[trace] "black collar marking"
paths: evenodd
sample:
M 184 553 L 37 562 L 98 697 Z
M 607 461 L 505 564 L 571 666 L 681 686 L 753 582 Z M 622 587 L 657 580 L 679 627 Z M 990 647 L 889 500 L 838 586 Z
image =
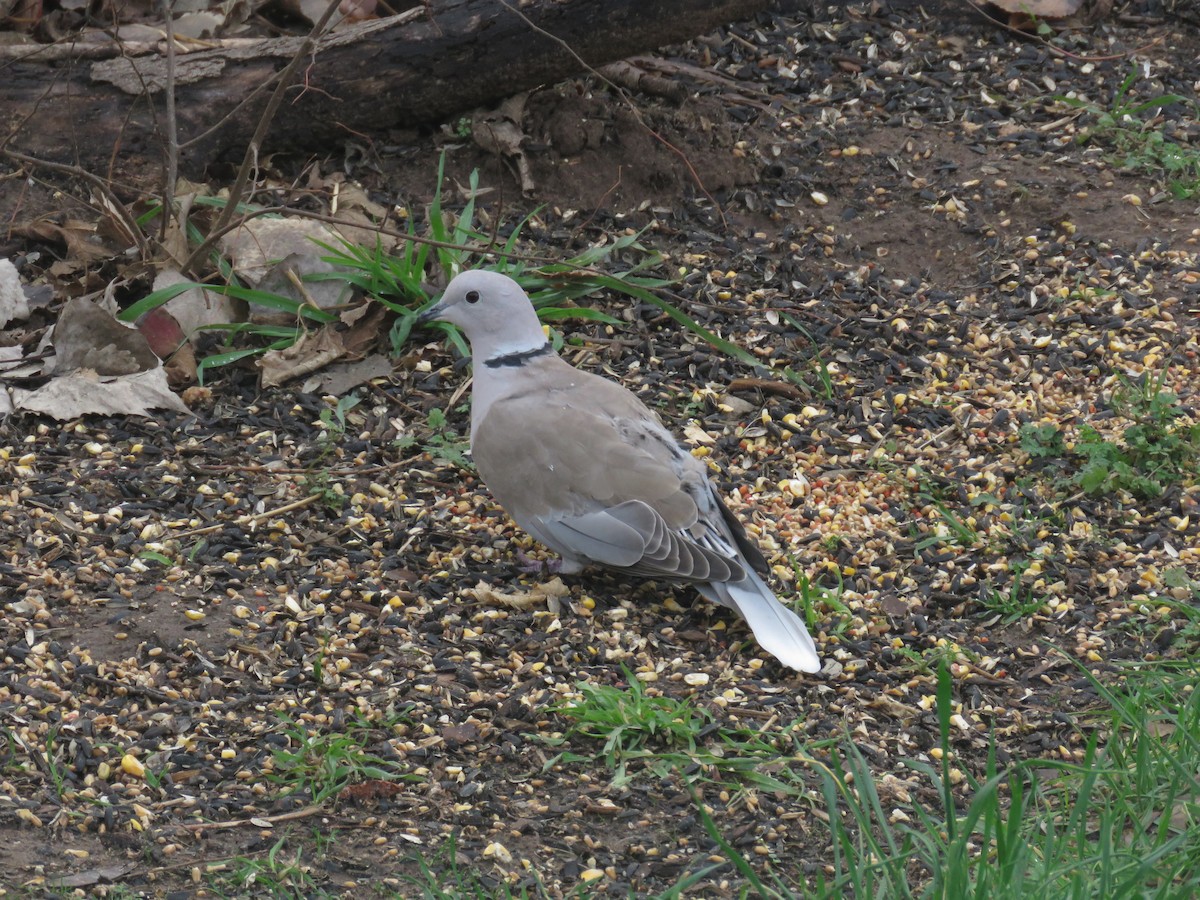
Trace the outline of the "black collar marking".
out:
M 520 366 L 530 359 L 553 352 L 551 342 L 546 342 L 542 346 L 529 350 L 511 353 L 491 358 L 485 361 L 485 365 L 489 368 L 497 368 L 509 366 L 514 367 Z

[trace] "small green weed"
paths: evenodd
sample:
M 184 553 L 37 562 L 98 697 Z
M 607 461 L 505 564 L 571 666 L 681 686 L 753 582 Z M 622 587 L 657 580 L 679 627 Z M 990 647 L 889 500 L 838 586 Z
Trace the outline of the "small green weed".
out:
M 1020 429 L 1020 446 L 1034 459 L 1075 459 L 1080 464 L 1068 483 L 1093 497 L 1125 490 L 1142 500 L 1161 496 L 1168 486 L 1200 471 L 1200 424 L 1183 422 L 1187 415 L 1175 394 L 1163 389 L 1165 370 L 1156 380 L 1145 376 L 1137 380 L 1124 380 L 1110 400 L 1113 411 L 1130 422 L 1116 439 L 1105 438 L 1094 426 L 1084 423 L 1079 428 L 1079 437 L 1073 448 L 1068 450 L 1063 430 L 1051 423 L 1027 424 Z
M 1156 643 L 1167 637 L 1178 652 L 1196 654 L 1200 649 L 1200 580 L 1195 579 L 1184 566 L 1174 566 L 1163 570 L 1161 577 L 1161 588 L 1133 601 L 1130 605 L 1138 614 L 1125 620 L 1124 627 Z
M 792 559 L 791 565 L 796 577 L 794 610 L 803 617 L 810 631 L 816 631 L 819 625 L 836 635 L 844 634 L 854 619 L 853 611 L 840 599 L 845 589 L 838 570 L 838 586 L 830 588 L 813 581 L 801 569 L 798 562 Z M 834 614 L 837 618 L 831 621 L 830 613 Z
M 63 760 L 65 748 L 56 746 L 59 730 L 56 726 L 47 732 L 43 757 L 45 762 L 46 770 L 54 787 L 55 795 L 61 801 L 68 790 L 69 774 L 69 766 L 64 765 Z
M 346 415 L 361 401 L 357 395 L 352 394 L 338 399 L 335 407 L 322 409 L 319 416 L 321 431 L 316 442 L 317 454 L 305 473 L 305 489 L 310 494 L 319 494 L 323 505 L 334 511 L 340 510 L 346 502 L 345 494 L 335 488 L 325 464 L 334 453 L 339 442 L 345 435 L 347 427 Z
M 320 804 L 340 793 L 345 787 L 363 780 L 396 781 L 412 779 L 397 770 L 396 764 L 369 753 L 365 748 L 372 730 L 387 726 L 363 721 L 356 722 L 343 733 L 314 733 L 301 723 L 283 717 L 289 747 L 273 750 L 273 769 L 267 776 L 269 780 L 283 788 L 286 794 L 304 794 L 311 798 L 312 804 Z
M 332 444 L 344 437 L 347 427 L 346 417 L 348 412 L 358 405 L 362 401 L 355 393 L 338 399 L 335 407 L 323 409 L 319 415 L 319 421 L 323 429 L 321 439 L 323 443 Z
M 463 867 L 459 861 L 456 834 L 451 834 L 437 849 L 427 855 L 423 853 L 413 853 L 410 858 L 417 868 L 417 873 L 400 875 L 400 879 L 407 889 L 400 896 L 425 900 L 523 900 L 530 897 L 542 897 L 547 895 L 541 890 L 531 893 L 523 889 L 515 893 L 503 882 L 482 872 Z M 578 891 L 569 897 L 583 896 Z
M 474 466 L 467 456 L 469 449 L 469 440 L 448 427 L 445 413 L 440 408 L 434 408 L 428 413 L 425 425 L 429 433 L 422 438 L 410 432 L 403 435 L 396 443 L 396 448 L 401 452 L 407 451 L 419 445 L 435 459 L 443 461 L 468 471 L 474 471 Z
M 1112 148 L 1115 161 L 1131 171 L 1148 173 L 1162 178 L 1168 191 L 1178 199 L 1189 199 L 1200 193 L 1200 149 L 1168 140 L 1154 117 L 1162 107 L 1179 104 L 1195 109 L 1194 101 L 1172 93 L 1138 101 L 1133 95 L 1139 76 L 1138 63 L 1132 62 L 1129 72 L 1116 92 L 1108 108 L 1074 98 L 1058 97 L 1058 101 L 1087 112 L 1094 117 L 1094 125 L 1081 134 L 1080 142 L 1098 141 Z
M 1126 427 L 1119 442 L 1105 439 L 1090 425 L 1082 425 L 1076 450 L 1085 460 L 1075 479 L 1078 486 L 1093 495 L 1124 489 L 1142 499 L 1150 499 L 1160 496 L 1167 486 L 1195 473 L 1200 465 L 1200 424 L 1182 424 L 1178 421 L 1186 415 L 1174 393 L 1161 389 L 1166 375 L 1165 370 L 1157 380 L 1126 381 L 1112 396 L 1112 409 L 1133 423 Z
M 944 502 L 926 494 L 927 498 L 937 510 L 941 521 L 935 524 L 932 532 L 916 541 L 915 548 L 918 552 L 946 543 L 955 544 L 965 548 L 975 547 L 981 543 L 980 534 L 969 520 L 956 515 Z
M 941 665 L 947 667 L 955 663 L 970 663 L 979 660 L 976 655 L 952 641 L 945 639 L 938 639 L 935 643 L 921 650 L 908 647 L 897 648 L 896 653 L 907 661 L 902 667 L 924 675 L 933 675 Z
M 1050 423 L 1045 423 L 1038 425 L 1031 423 L 1025 423 L 1019 430 L 1019 446 L 1034 459 L 1060 458 L 1066 455 L 1065 443 L 1062 432 L 1057 425 Z
M 832 373 L 828 363 L 824 358 L 821 345 L 805 326 L 792 315 L 782 311 L 781 317 L 807 339 L 812 349 L 811 360 L 816 383 L 815 387 L 811 385 L 803 374 L 788 366 L 783 369 L 782 373 L 789 382 L 811 393 L 815 393 L 828 401 L 835 400 L 835 391 Z
M 1046 605 L 1045 600 L 1034 594 L 1033 588 L 1022 583 L 1022 576 L 1030 564 L 1021 562 L 1011 564 L 1009 571 L 1011 581 L 1007 591 L 1002 591 L 989 581 L 980 586 L 980 602 L 986 609 L 1001 616 L 1004 624 L 1010 624 L 1038 612 Z
M 279 838 L 262 857 L 241 856 L 208 865 L 208 876 L 211 886 L 223 896 L 245 896 L 244 891 L 253 891 L 255 896 L 290 897 L 310 897 L 318 886 L 312 874 L 312 866 L 304 863 L 302 850 L 284 853 L 288 839 L 286 835 Z M 234 890 L 233 894 L 224 894 L 224 890 Z
M 696 707 L 688 700 L 678 700 L 665 696 L 653 696 L 648 693 L 644 683 L 623 666 L 628 687 L 624 689 L 615 686 L 580 683 L 578 687 L 583 695 L 581 700 L 559 707 L 557 712 L 575 722 L 571 733 L 584 737 L 604 741 L 602 756 L 608 768 L 622 770 L 628 759 L 641 756 L 643 751 L 655 747 L 671 750 L 682 749 L 692 752 L 696 751 L 698 735 L 712 722 L 712 713 Z

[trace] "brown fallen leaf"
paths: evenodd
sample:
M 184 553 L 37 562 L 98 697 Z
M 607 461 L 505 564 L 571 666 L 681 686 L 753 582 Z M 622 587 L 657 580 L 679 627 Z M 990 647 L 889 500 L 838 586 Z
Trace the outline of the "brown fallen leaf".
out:
M 479 738 L 480 732 L 478 725 L 473 722 L 465 722 L 457 724 L 448 724 L 440 729 L 441 736 L 448 744 L 464 744 L 473 742 Z
M 124 862 L 115 864 L 95 867 L 55 878 L 49 879 L 47 883 L 50 887 L 57 889 L 90 887 L 95 885 L 112 883 L 126 876 L 137 868 L 137 864 L 132 862 Z
M 341 245 L 340 234 L 311 219 L 251 219 L 221 239 L 221 247 L 239 278 L 259 290 L 290 298 L 299 303 L 311 303 L 324 310 L 343 304 L 353 291 L 347 283 L 337 280 L 304 280 L 308 275 L 324 275 L 342 269 L 322 259 L 328 253 L 317 242 L 336 247 Z M 262 323 L 291 323 L 296 314 L 252 303 L 250 307 L 250 321 Z
M 887 593 L 881 599 L 881 606 L 886 614 L 893 617 L 899 617 L 907 615 L 910 611 L 910 607 L 908 603 L 893 593 Z
M 78 369 L 53 379 L 45 385 L 33 391 L 14 388 L 10 391 L 14 408 L 48 415 L 59 420 L 67 420 L 90 414 L 105 415 L 126 415 L 150 417 L 152 409 L 165 409 L 188 412 L 181 400 L 167 385 L 165 372 L 160 366 L 147 371 L 113 377 L 104 377 L 89 369 Z
M 360 783 L 347 786 L 338 795 L 338 802 L 357 803 L 369 802 L 393 797 L 405 790 L 405 785 L 376 779 L 369 779 Z
M 348 353 L 357 354 L 364 352 L 378 341 L 383 330 L 382 325 L 388 311 L 380 304 L 373 303 L 353 308 L 340 315 L 340 320 L 350 328 L 341 336 Z
M 305 392 L 316 392 L 340 397 L 345 395 L 354 388 L 373 379 L 390 375 L 393 368 L 391 360 L 382 354 L 375 354 L 356 362 L 336 364 L 329 367 L 304 385 Z
M 146 338 L 152 350 L 163 362 L 168 381 L 172 385 L 188 384 L 195 383 L 197 376 L 197 362 L 191 345 L 186 338 L 180 325 L 166 309 L 161 307 L 148 312 L 138 323 L 138 329 Z
M 105 246 L 100 239 L 94 226 L 81 220 L 69 219 L 61 223 L 57 222 L 50 218 L 42 218 L 14 230 L 19 235 L 44 242 L 65 244 L 68 256 L 77 262 L 84 264 L 101 259 L 107 259 L 114 255 L 113 249 Z
M 276 386 L 289 380 L 318 370 L 344 355 L 345 349 L 340 335 L 327 326 L 314 331 L 306 332 L 293 346 L 280 350 L 269 351 L 256 361 L 261 371 L 261 380 L 264 387 Z
M 123 325 L 89 299 L 78 297 L 69 301 L 64 307 L 54 328 L 52 339 L 56 357 L 52 372 L 58 375 L 80 369 L 89 369 L 102 376 L 124 375 L 150 370 L 159 366 L 159 360 L 146 339 L 137 329 Z
M 480 602 L 523 610 L 545 605 L 552 612 L 557 613 L 561 607 L 560 598 L 569 595 L 569 589 L 558 576 L 546 583 L 534 585 L 530 591 L 516 591 L 509 593 L 503 593 L 484 582 L 478 583 L 475 588 L 463 590 L 463 594 Z

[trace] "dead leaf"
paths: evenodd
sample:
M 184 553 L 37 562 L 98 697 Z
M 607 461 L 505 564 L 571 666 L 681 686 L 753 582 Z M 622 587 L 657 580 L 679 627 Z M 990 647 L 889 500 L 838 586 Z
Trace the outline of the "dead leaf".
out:
M 89 369 L 78 369 L 51 381 L 36 390 L 11 389 L 14 408 L 44 414 L 60 420 L 74 419 L 87 414 L 150 416 L 152 408 L 189 412 L 181 400 L 168 387 L 164 370 L 159 366 L 150 370 L 116 377 L 104 377 Z
M 333 189 L 336 206 L 333 211 L 340 219 L 345 213 L 352 210 L 361 211 L 377 222 L 388 218 L 389 210 L 384 205 L 371 200 L 362 186 L 355 182 L 345 180 L 341 173 L 334 173 L 329 176 L 328 182 Z M 349 0 L 349 2 L 362 2 L 362 0 Z
M 239 315 L 234 301 L 222 294 L 200 289 L 191 289 L 173 298 L 161 307 L 177 322 L 185 337 L 192 339 L 197 331 L 206 326 L 231 323 L 244 319 L 244 315 Z M 188 281 L 178 269 L 164 269 L 156 277 L 152 286 L 155 291 Z
M 466 744 L 478 740 L 480 733 L 480 729 L 476 723 L 467 721 L 462 723 L 443 726 L 440 730 L 440 735 L 447 743 L 458 744 Z
M 881 606 L 886 614 L 893 617 L 899 617 L 908 615 L 910 611 L 909 604 L 896 595 L 889 593 L 881 597 Z
M 357 322 L 373 308 L 373 304 L 364 302 L 344 310 L 339 315 L 339 320 L 345 325 L 350 326 Z
M 354 315 L 363 307 L 356 307 L 341 316 L 342 321 L 351 327 L 341 336 L 348 353 L 357 354 L 364 352 L 378 341 L 382 330 L 381 326 L 388 312 L 381 304 L 365 304 L 365 318 Z
M 522 93 L 508 98 L 495 111 L 477 111 L 472 118 L 471 134 L 474 141 L 481 149 L 499 156 L 511 158 L 515 161 L 523 193 L 530 194 L 536 187 L 528 161 L 523 150 L 525 135 L 522 130 L 525 104 L 528 94 Z
M 261 380 L 264 387 L 276 386 L 296 377 L 311 373 L 337 359 L 345 353 L 345 348 L 338 333 L 327 327 L 305 333 L 293 346 L 280 350 L 269 351 L 256 361 L 262 372 Z
M 195 383 L 197 375 L 197 364 L 192 346 L 187 340 L 180 325 L 166 309 L 160 307 L 149 312 L 140 320 L 137 327 L 147 340 L 153 352 L 163 361 L 168 381 L 173 386 Z
M 52 372 L 59 374 L 85 368 L 105 376 L 130 374 L 157 368 L 160 362 L 144 336 L 134 328 L 123 325 L 87 298 L 78 297 L 69 301 L 64 307 L 54 328 L 52 342 L 56 356 Z
M 338 267 L 320 258 L 327 253 L 315 241 L 336 247 L 341 245 L 340 236 L 321 223 L 306 219 L 252 219 L 221 239 L 221 246 L 238 276 L 257 289 L 291 298 L 299 303 L 312 303 L 324 310 L 343 304 L 353 291 L 348 284 L 336 281 L 304 281 L 305 276 L 337 271 Z M 250 321 L 265 323 L 294 322 L 294 314 L 251 304 Z
M 393 368 L 390 359 L 382 354 L 374 354 L 358 362 L 335 364 L 304 384 L 303 389 L 306 393 L 316 392 L 339 397 L 344 396 L 356 387 L 373 379 L 390 376 Z
M 1006 12 L 1021 14 L 1034 17 L 1055 19 L 1068 17 L 1075 14 L 1082 4 L 1082 0 L 990 0 L 993 4 Z
M 9 259 L 0 259 L 0 328 L 5 328 L 10 321 L 22 321 L 29 316 L 29 306 L 16 268 Z
M 137 864 L 132 862 L 124 862 L 115 864 L 95 867 L 55 878 L 48 879 L 47 884 L 51 887 L 56 889 L 89 887 L 94 885 L 114 882 L 130 873 L 137 868 Z
M 553 612 L 558 612 L 561 607 L 560 598 L 569 595 L 569 590 L 558 576 L 547 583 L 534 585 L 530 591 L 524 592 L 502 593 L 483 582 L 478 583 L 475 588 L 462 590 L 463 594 L 482 603 L 505 606 L 520 610 L 525 610 L 545 605 Z
M 190 253 L 190 249 L 185 230 L 182 224 L 186 222 L 196 195 L 192 193 L 179 194 L 177 187 L 176 201 L 179 205 L 179 210 L 170 216 L 160 242 L 162 250 L 173 264 L 180 267 L 185 263 Z M 156 288 L 158 279 L 156 276 Z
M 100 259 L 106 259 L 114 255 L 113 251 L 102 243 L 97 234 L 95 227 L 86 222 L 69 218 L 62 225 L 49 218 L 42 218 L 15 230 L 24 237 L 51 243 L 62 243 L 67 247 L 67 255 L 76 262 L 85 264 Z

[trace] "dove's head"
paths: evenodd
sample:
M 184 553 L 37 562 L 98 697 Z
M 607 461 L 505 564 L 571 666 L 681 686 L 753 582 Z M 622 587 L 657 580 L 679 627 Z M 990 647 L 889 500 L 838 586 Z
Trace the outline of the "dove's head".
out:
M 459 327 L 470 342 L 475 359 L 485 361 L 500 356 L 539 348 L 546 343 L 546 337 L 536 313 L 528 297 L 520 286 L 510 278 L 499 273 L 481 270 L 471 270 L 459 274 L 449 283 L 440 301 L 417 316 L 416 324 L 424 324 L 434 321 L 448 322 Z

